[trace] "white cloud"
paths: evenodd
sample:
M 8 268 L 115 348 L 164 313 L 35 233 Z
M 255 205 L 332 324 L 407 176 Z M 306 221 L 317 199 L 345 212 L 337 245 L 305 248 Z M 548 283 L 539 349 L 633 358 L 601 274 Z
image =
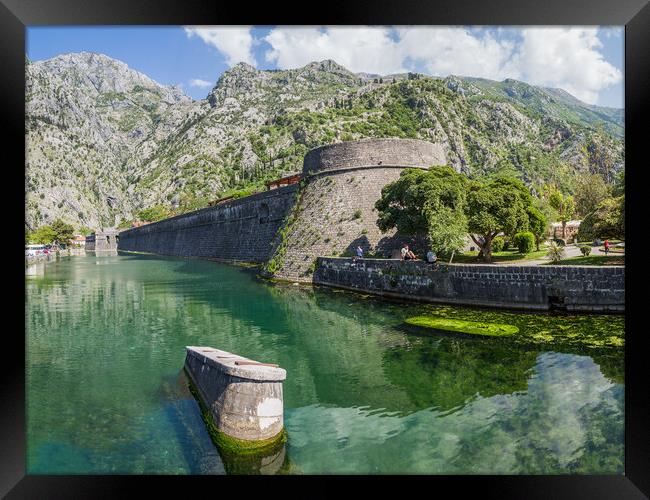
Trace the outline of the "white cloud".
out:
M 587 103 L 596 103 L 600 91 L 620 82 L 622 78 L 621 71 L 606 61 L 599 50 L 603 46 L 597 36 L 598 28 L 567 28 L 563 27 L 485 30 L 476 33 L 464 27 L 400 27 L 394 30 L 384 27 L 336 27 L 332 28 L 275 28 L 264 39 L 271 47 L 265 54 L 265 59 L 283 69 L 299 67 L 312 61 L 332 59 L 353 71 L 386 74 L 424 68 L 424 72 L 436 76 L 454 75 L 480 77 L 497 80 L 512 78 L 538 85 L 562 88 Z
M 522 42 L 518 49 L 516 64 L 521 70 L 526 81 L 533 84 L 561 88 L 587 103 L 596 104 L 600 91 L 620 82 L 622 78 L 622 72 L 604 59 L 599 50 L 603 45 L 597 36 L 598 28 L 528 28 L 522 30 Z
M 188 37 L 197 36 L 207 44 L 213 46 L 224 56 L 228 65 L 233 66 L 240 62 L 245 62 L 254 66 L 256 65 L 255 57 L 252 52 L 253 38 L 250 27 L 206 27 L 195 26 L 191 27 L 183 27 Z
M 255 38 L 250 27 L 185 27 L 188 36 L 198 36 L 206 43 L 215 47 L 223 54 L 230 66 L 242 61 L 255 65 L 255 58 L 252 51 L 254 45 L 265 42 L 270 46 L 264 53 L 265 60 L 281 69 L 301 67 L 313 61 L 332 59 L 354 72 L 386 74 L 410 71 L 419 71 L 436 76 L 454 75 L 480 77 L 497 80 L 513 78 L 537 85 L 561 88 L 588 103 L 596 103 L 600 92 L 622 81 L 622 71 L 606 61 L 601 51 L 602 44 L 598 37 L 599 29 L 604 38 L 620 34 L 622 28 L 610 27 L 577 28 L 551 27 L 470 29 L 465 27 L 362 27 L 276 27 L 262 38 Z
M 280 27 L 272 30 L 264 39 L 272 48 L 265 53 L 266 61 L 275 63 L 281 69 L 300 67 L 313 61 L 332 59 L 354 72 L 364 72 L 385 74 L 406 71 L 403 65 L 403 59 L 398 46 L 390 36 L 391 30 L 383 27 L 335 27 L 323 29 L 319 28 L 290 28 Z
M 213 85 L 213 83 L 209 81 L 200 79 L 191 79 L 189 83 L 190 86 L 194 87 L 205 88 L 209 87 Z

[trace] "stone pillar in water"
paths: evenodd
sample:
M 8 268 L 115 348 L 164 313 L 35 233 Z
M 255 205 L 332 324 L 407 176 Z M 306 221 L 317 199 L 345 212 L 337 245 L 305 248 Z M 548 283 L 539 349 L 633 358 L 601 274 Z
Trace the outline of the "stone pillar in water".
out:
M 211 422 L 206 419 L 210 433 L 219 446 L 227 448 L 231 451 L 245 451 L 271 446 L 285 439 L 283 420 L 283 389 L 282 382 L 286 377 L 286 371 L 276 365 L 263 364 L 241 356 L 209 347 L 186 346 L 185 369 L 201 402 L 205 418 L 207 412 Z

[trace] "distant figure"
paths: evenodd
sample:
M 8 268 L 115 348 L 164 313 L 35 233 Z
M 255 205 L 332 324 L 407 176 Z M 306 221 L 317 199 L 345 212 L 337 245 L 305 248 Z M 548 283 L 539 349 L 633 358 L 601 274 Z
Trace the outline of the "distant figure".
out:
M 406 244 L 405 244 L 402 250 L 403 261 L 404 260 L 417 260 L 417 258 L 415 254 L 410 250 L 408 245 Z
M 430 249 L 427 253 L 426 257 L 428 263 L 433 264 L 437 261 L 437 257 L 435 253 L 434 253 L 432 249 Z
M 352 260 L 356 262 L 357 259 L 362 259 L 363 257 L 363 250 L 361 246 L 357 246 L 356 251 L 356 258 L 355 258 Z
M 608 255 L 609 247 L 610 245 L 608 240 L 606 239 L 604 242 L 604 246 L 605 254 Z

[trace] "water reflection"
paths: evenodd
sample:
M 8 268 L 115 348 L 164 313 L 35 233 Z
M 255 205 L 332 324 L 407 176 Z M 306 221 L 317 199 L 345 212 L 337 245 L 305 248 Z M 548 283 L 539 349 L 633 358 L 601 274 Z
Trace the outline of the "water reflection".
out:
M 623 326 L 618 318 L 556 318 L 447 308 L 450 315 L 477 314 L 516 322 L 522 331 L 540 329 L 568 339 L 551 350 L 544 342 L 465 339 L 418 334 L 403 328 L 403 318 L 430 310 L 432 306 L 385 302 L 361 295 L 259 282 L 253 272 L 209 262 L 141 256 L 86 256 L 67 259 L 47 266 L 42 276 L 27 279 L 27 380 L 28 472 L 33 473 L 330 473 L 622 473 L 623 453 L 623 351 L 605 346 L 587 349 L 572 340 L 584 330 L 596 338 L 603 322 L 606 333 Z M 285 367 L 285 422 L 290 435 L 286 448 L 255 463 L 221 457 L 209 438 L 197 406 L 186 385 L 182 371 L 185 345 L 210 345 Z

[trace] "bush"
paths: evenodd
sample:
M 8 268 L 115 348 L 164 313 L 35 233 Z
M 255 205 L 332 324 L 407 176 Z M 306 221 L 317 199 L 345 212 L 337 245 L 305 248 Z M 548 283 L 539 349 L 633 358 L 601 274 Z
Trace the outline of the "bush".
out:
M 565 251 L 563 247 L 557 244 L 555 240 L 549 244 L 549 249 L 546 255 L 554 262 L 559 262 L 564 256 Z
M 500 252 L 504 250 L 505 244 L 505 239 L 502 237 L 495 237 L 492 242 L 492 251 L 495 252 Z
M 535 249 L 535 237 L 533 233 L 529 232 L 520 232 L 515 235 L 514 241 L 518 249 L 521 254 L 527 254 L 531 252 Z
M 354 211 L 353 215 L 353 219 L 360 219 L 362 215 L 362 211 L 359 209 L 358 209 Z
M 591 251 L 591 246 L 587 245 L 580 245 L 579 247 L 581 252 L 583 256 L 587 256 L 590 255 Z

